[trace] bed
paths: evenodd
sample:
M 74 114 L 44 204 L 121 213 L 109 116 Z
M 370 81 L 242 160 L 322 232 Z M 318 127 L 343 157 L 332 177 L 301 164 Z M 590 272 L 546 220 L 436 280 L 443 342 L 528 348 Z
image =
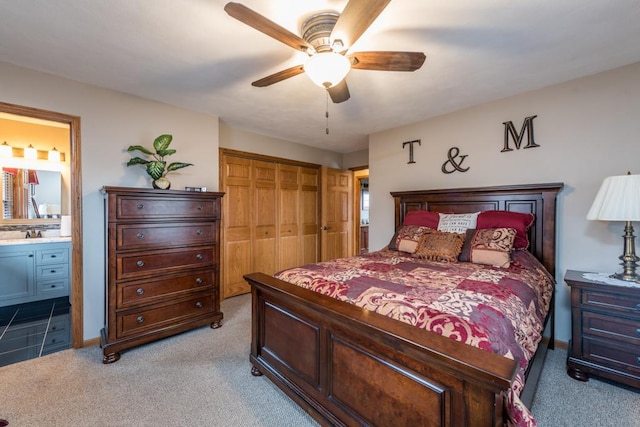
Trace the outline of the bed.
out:
M 390 318 L 262 273 L 254 273 L 244 276 L 252 290 L 252 338 L 250 358 L 253 375 L 265 375 L 322 425 L 467 426 L 503 426 L 514 422 L 513 414 L 507 412 L 509 396 L 519 368 L 514 360 Z M 483 211 L 504 211 L 534 214 L 534 220 L 528 231 L 529 250 L 553 278 L 555 271 L 555 227 L 556 196 L 562 187 L 561 183 L 439 190 L 392 192 L 395 209 L 395 228 L 400 229 L 409 213 L 416 211 L 463 213 Z M 526 384 L 519 396 L 525 406 L 531 403 L 547 348 L 553 348 L 553 291 L 544 321 L 550 334 L 538 347 L 525 372 Z

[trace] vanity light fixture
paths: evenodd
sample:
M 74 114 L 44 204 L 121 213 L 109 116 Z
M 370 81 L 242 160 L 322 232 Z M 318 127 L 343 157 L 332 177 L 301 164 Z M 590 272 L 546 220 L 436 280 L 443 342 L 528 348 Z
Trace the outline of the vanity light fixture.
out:
M 48 160 L 54 162 L 60 162 L 60 153 L 54 146 L 53 149 L 48 152 Z
M 29 144 L 29 146 L 24 148 L 24 152 L 23 155 L 25 159 L 34 160 L 36 160 L 38 156 L 37 154 L 37 150 L 31 145 L 33 144 Z
M 0 146 L 0 157 L 5 158 L 9 158 L 13 156 L 13 148 L 4 141 Z

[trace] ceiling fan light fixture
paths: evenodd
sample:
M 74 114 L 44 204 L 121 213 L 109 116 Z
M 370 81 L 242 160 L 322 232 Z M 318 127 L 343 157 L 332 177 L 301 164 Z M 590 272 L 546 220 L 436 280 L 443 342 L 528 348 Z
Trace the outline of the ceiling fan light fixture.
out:
M 311 80 L 317 85 L 327 89 L 336 85 L 344 79 L 348 73 L 351 67 L 349 60 L 343 55 L 333 52 L 323 52 L 315 54 L 309 58 L 304 65 L 304 70 Z

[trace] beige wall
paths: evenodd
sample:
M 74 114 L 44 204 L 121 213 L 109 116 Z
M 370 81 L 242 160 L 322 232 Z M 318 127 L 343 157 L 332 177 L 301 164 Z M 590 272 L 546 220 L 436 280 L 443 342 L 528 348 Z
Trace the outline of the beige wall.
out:
M 270 137 L 234 128 L 221 121 L 220 124 L 220 147 L 236 150 L 283 158 L 322 165 L 333 168 L 342 168 L 342 155 L 328 150 L 323 150 Z
M 570 332 L 569 290 L 562 280 L 566 270 L 612 271 L 619 269 L 617 257 L 622 253 L 623 224 L 587 221 L 586 214 L 602 181 L 606 176 L 640 172 L 640 63 L 622 68 L 479 106 L 399 128 L 370 135 L 369 156 L 371 193 L 370 234 L 370 249 L 378 249 L 386 245 L 393 233 L 393 202 L 389 192 L 399 190 L 445 188 L 528 183 L 563 182 L 566 186 L 559 196 L 558 218 L 559 222 L 557 272 L 558 340 L 568 341 Z M 519 133 L 524 117 L 538 115 L 534 120 L 535 140 L 541 147 L 502 153 L 504 128 L 503 122 L 512 121 Z M 467 155 L 462 166 L 471 168 L 465 173 L 444 174 L 441 169 L 450 147 L 458 147 L 462 155 Z M 415 164 L 408 164 L 408 149 L 402 149 L 402 142 L 421 138 L 421 146 L 415 146 Z

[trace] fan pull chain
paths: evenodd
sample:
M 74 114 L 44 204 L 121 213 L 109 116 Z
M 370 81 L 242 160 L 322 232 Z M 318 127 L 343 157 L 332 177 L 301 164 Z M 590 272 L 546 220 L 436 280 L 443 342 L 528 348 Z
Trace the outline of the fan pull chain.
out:
M 326 135 L 329 135 L 329 114 L 328 110 L 329 102 L 329 93 L 327 89 L 326 92 L 326 110 L 325 114 L 326 120 Z

